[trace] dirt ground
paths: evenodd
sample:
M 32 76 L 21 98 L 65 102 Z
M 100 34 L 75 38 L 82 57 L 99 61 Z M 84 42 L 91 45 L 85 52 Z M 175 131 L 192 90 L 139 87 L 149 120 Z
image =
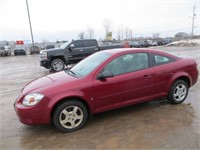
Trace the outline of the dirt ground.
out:
M 184 103 L 179 105 L 171 105 L 165 100 L 157 100 L 107 112 L 99 114 L 94 116 L 94 119 L 89 121 L 84 128 L 78 131 L 70 133 L 61 133 L 52 126 L 54 125 L 38 126 L 28 126 L 20 123 L 14 111 L 13 104 L 23 86 L 24 86 L 32 80 L 39 77 L 49 74 L 49 71 L 39 66 L 39 55 L 28 55 L 26 56 L 20 56 L 0 57 L 0 149 L 81 149 L 200 149 L 200 79 L 198 83 L 190 89 L 188 97 Z M 184 57 L 190 57 L 195 58 L 198 64 L 198 68 L 200 69 L 200 47 L 158 47 L 155 49 L 158 49 Z

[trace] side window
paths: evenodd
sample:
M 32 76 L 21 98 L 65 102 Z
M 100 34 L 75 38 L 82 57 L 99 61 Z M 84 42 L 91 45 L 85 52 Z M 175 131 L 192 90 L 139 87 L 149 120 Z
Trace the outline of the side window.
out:
M 118 57 L 111 61 L 104 69 L 105 70 L 111 71 L 114 75 L 114 76 L 131 72 L 144 69 L 149 67 L 148 53 L 133 53 L 131 54 L 126 54 Z
M 88 41 L 83 42 L 85 43 L 85 47 L 92 47 L 97 46 L 97 45 L 96 41 L 92 40 Z
M 169 63 L 174 61 L 174 59 L 164 56 L 160 55 L 154 55 L 153 59 L 154 57 L 154 65 L 156 66 Z
M 84 41 L 76 41 L 73 43 L 75 48 L 79 48 L 84 47 L 83 42 Z

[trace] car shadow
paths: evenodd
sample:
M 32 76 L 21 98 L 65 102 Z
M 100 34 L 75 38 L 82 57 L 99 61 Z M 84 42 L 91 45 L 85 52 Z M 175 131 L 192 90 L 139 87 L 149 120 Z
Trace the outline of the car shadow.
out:
M 144 137 L 140 137 L 140 135 L 148 134 L 149 136 L 161 133 L 166 133 L 170 131 L 171 134 L 180 128 L 184 128 L 190 125 L 193 121 L 195 112 L 193 106 L 189 104 L 172 105 L 168 103 L 168 101 L 164 99 L 160 100 L 156 100 L 149 102 L 142 103 L 131 106 L 126 107 L 109 111 L 94 115 L 93 119 L 88 121 L 86 125 L 82 129 L 75 132 L 66 133 L 62 133 L 56 129 L 53 125 L 33 126 L 25 126 L 21 127 L 20 136 L 20 147 L 31 149 L 52 148 L 58 149 L 63 146 L 69 148 L 94 148 L 98 145 L 102 145 L 105 141 L 110 140 L 116 137 L 122 140 L 131 141 L 129 138 L 135 139 L 141 141 Z M 126 139 L 123 137 L 130 137 Z M 77 146 L 77 139 L 79 144 Z

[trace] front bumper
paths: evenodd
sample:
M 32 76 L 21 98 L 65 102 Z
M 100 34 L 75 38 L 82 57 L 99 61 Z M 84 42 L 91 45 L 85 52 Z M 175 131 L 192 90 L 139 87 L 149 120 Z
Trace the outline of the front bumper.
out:
M 50 110 L 47 103 L 49 100 L 46 98 L 45 98 L 42 100 L 37 104 L 33 106 L 29 107 L 22 105 L 21 100 L 14 103 L 14 108 L 19 119 L 22 123 L 29 125 L 36 125 L 49 124 L 51 119 Z
M 26 55 L 26 52 L 24 51 L 14 51 L 14 55 Z
M 48 69 L 52 68 L 51 67 L 50 62 L 51 61 L 47 59 L 45 60 L 40 60 L 40 66 L 42 66 Z

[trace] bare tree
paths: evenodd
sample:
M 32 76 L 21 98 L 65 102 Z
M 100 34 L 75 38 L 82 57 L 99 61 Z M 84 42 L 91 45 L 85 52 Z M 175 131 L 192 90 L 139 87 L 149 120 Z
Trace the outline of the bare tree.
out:
M 133 39 L 132 38 L 132 30 L 130 28 L 126 27 L 125 30 L 126 41 L 127 40 Z
M 86 38 L 86 36 L 84 32 L 81 32 L 78 34 L 78 38 L 81 39 L 81 40 Z
M 94 37 L 94 29 L 92 27 L 88 27 L 87 31 L 88 33 L 89 39 L 95 38 Z
M 108 33 L 112 31 L 111 30 L 112 23 L 110 19 L 104 19 L 103 23 L 103 27 L 105 32 L 105 40 L 106 38 Z
M 117 31 L 117 40 L 120 41 L 121 39 L 121 29 L 120 27 Z

